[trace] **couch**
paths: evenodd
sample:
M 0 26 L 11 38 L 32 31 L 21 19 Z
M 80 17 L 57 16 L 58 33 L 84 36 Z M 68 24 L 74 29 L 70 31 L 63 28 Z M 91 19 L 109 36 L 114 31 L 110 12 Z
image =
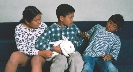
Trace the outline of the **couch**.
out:
M 117 32 L 114 32 L 120 37 L 122 45 L 120 51 L 118 58 L 118 60 L 113 62 L 116 67 L 118 68 L 119 72 L 133 72 L 133 21 L 125 21 L 124 24 L 123 28 Z M 19 24 L 19 22 L 0 22 L 0 28 L 1 26 L 0 31 L 0 72 L 4 72 L 4 69 L 7 62 L 12 52 L 17 51 L 17 50 L 14 38 L 14 32 L 15 26 Z M 104 26 L 105 26 L 107 21 L 74 21 L 74 23 L 78 26 L 81 31 L 87 31 L 93 26 L 96 24 L 100 24 Z M 29 61 L 29 66 L 25 67 L 27 68 L 18 67 L 17 72 L 30 72 L 31 68 L 30 66 L 30 62 Z M 81 53 L 82 54 L 87 45 L 88 42 L 86 41 L 84 41 L 84 43 L 76 49 Z M 44 22 L 49 26 L 53 23 L 55 22 Z M 45 67 L 44 65 L 43 70 L 44 71 L 45 69 L 49 69 L 49 67 Z M 94 69 L 98 72 L 97 68 Z

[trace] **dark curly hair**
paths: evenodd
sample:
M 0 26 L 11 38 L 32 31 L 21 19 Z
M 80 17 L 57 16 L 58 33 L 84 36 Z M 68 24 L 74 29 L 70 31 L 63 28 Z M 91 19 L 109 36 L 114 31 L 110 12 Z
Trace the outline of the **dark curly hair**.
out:
M 118 28 L 118 29 L 122 28 L 123 24 L 124 24 L 124 20 L 122 15 L 118 14 L 114 14 L 116 15 L 113 15 L 108 19 L 113 21 L 113 23 L 117 24 Z
M 67 4 L 62 4 L 58 6 L 56 10 L 56 14 L 59 21 L 59 17 L 62 16 L 64 17 L 69 14 L 76 11 L 75 10 L 72 6 L 71 6 Z

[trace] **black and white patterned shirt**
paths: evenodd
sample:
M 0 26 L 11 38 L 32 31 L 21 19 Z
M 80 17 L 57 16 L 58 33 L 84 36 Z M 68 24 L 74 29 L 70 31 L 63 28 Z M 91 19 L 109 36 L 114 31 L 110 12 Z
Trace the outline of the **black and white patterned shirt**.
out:
M 38 55 L 38 51 L 40 51 L 35 48 L 35 43 L 37 39 L 44 31 L 47 27 L 48 26 L 44 23 L 41 23 L 39 27 L 40 28 L 34 29 L 30 29 L 25 27 L 21 24 L 17 25 L 15 29 L 15 39 L 17 47 L 17 48 L 20 52 L 24 52 L 23 53 L 31 56 L 34 55 Z

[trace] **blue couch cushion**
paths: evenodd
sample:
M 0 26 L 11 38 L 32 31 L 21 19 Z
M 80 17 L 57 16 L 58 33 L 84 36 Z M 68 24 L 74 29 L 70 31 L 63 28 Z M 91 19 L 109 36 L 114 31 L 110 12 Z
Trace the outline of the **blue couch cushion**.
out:
M 7 62 L 12 52 L 16 51 L 17 50 L 16 45 L 14 40 L 0 40 L 0 62 Z
M 129 39 L 124 40 L 126 39 L 122 39 L 121 42 L 122 43 L 120 51 L 118 57 L 117 61 L 115 63 L 116 65 L 123 66 L 133 66 L 133 39 L 127 40 Z
M 0 23 L 0 28 L 1 26 L 0 31 L 0 40 L 3 39 L 13 39 L 14 38 L 15 28 L 17 24 L 18 26 L 19 22 L 3 22 L 5 23 Z
M 133 72 L 133 44 L 133 21 L 125 21 L 125 23 L 121 30 L 120 30 L 117 32 L 114 33 L 116 34 L 120 37 L 122 45 L 121 48 L 120 52 L 118 56 L 118 60 L 114 62 L 113 62 L 119 70 L 119 72 Z M 1 33 L 0 38 L 0 72 L 4 72 L 4 70 L 6 63 L 10 56 L 12 52 L 16 51 L 17 50 L 16 45 L 14 39 L 14 33 L 16 25 L 20 24 L 18 23 L 20 22 L 3 22 L 5 23 L 0 23 L 0 35 Z M 75 21 L 74 23 L 78 26 L 81 31 L 87 31 L 92 27 L 97 24 L 100 24 L 104 26 L 106 25 L 107 21 Z M 78 48 L 77 49 L 80 53 L 84 53 L 83 52 L 85 49 L 87 45 L 88 41 L 84 41 L 84 43 Z M 17 72 L 31 72 L 27 70 L 32 70 L 29 67 L 31 66 L 27 67 L 27 69 L 24 69 L 20 67 L 19 66 Z M 54 23 L 56 22 L 44 22 L 49 26 Z M 49 69 L 49 67 L 45 68 L 44 66 L 43 69 L 45 72 L 45 69 Z

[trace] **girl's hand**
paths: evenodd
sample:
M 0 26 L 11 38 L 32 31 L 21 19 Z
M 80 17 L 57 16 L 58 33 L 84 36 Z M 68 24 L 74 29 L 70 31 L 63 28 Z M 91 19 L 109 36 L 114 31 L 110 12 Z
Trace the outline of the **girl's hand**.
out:
M 43 51 L 39 51 L 38 54 L 39 55 L 45 58 L 50 58 L 52 55 L 52 51 L 48 50 L 41 50 Z

